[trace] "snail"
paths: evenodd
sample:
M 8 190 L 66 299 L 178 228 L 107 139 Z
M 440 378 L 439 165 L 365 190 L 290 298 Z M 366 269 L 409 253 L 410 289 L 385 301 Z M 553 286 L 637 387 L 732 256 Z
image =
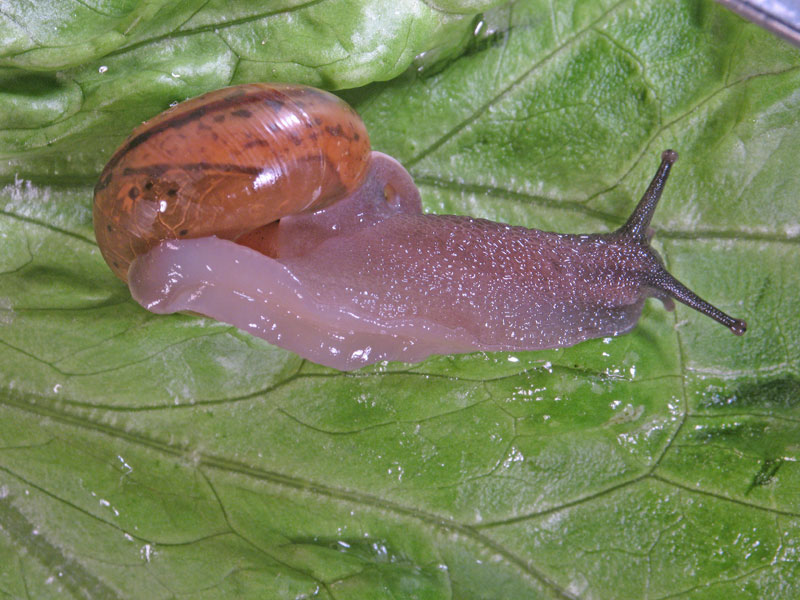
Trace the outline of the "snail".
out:
M 283 84 L 247 84 L 215 91 L 177 105 L 137 128 L 110 159 L 95 188 L 94 222 L 99 248 L 112 270 L 129 285 L 133 298 L 156 314 L 189 311 L 211 316 L 324 365 L 347 371 L 384 360 L 419 361 L 432 354 L 566 347 L 590 338 L 617 336 L 635 327 L 647 297 L 656 297 L 671 311 L 675 299 L 723 324 L 739 336 L 747 325 L 707 303 L 671 276 L 650 244 L 650 221 L 678 153 L 665 150 L 655 176 L 628 221 L 613 233 L 580 235 L 552 233 L 463 216 L 423 214 L 418 190 L 408 172 L 394 158 L 372 151 L 364 124 L 352 108 L 332 94 L 309 87 Z

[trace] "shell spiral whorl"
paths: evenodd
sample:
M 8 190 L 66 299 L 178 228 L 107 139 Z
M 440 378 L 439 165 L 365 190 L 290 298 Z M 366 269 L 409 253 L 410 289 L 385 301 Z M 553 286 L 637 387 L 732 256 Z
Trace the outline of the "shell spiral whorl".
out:
M 370 153 L 369 137 L 361 118 L 344 102 L 330 93 L 304 86 L 284 84 L 251 84 L 214 91 L 181 103 L 136 128 L 106 166 L 95 189 L 94 218 L 96 237 L 106 262 L 119 277 L 127 282 L 127 270 L 134 257 L 144 254 L 164 239 L 185 239 L 212 236 L 233 240 L 252 230 L 291 214 L 323 208 L 358 187 L 366 172 Z

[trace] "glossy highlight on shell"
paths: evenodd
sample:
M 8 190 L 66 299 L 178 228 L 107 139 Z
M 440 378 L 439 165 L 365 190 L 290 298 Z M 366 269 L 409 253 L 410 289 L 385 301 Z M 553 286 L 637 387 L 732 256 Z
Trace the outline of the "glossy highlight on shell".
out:
M 649 224 L 677 154 L 667 149 L 653 180 L 627 223 L 611 234 L 566 235 L 460 216 L 423 214 L 418 191 L 407 171 L 391 157 L 371 151 L 363 124 L 349 107 L 330 94 L 301 86 L 255 84 L 217 91 L 181 104 L 143 125 L 122 145 L 102 174 L 96 190 L 95 227 L 104 257 L 115 272 L 128 282 L 134 299 L 153 312 L 194 311 L 227 322 L 320 364 L 348 370 L 385 360 L 419 361 L 432 354 L 504 350 L 529 350 L 568 346 L 590 338 L 625 334 L 636 325 L 647 297 L 659 298 L 670 311 L 675 299 L 707 315 L 741 336 L 747 326 L 696 296 L 666 271 L 660 258 L 649 244 Z

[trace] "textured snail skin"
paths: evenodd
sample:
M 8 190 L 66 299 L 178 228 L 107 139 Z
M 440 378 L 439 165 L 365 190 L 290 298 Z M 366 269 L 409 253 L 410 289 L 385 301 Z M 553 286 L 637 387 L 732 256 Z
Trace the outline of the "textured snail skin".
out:
M 123 278 L 127 276 L 132 295 L 143 306 L 156 313 L 191 311 L 222 320 L 318 363 L 346 371 L 384 360 L 418 361 L 432 354 L 504 350 L 529 350 L 569 346 L 586 339 L 624 334 L 636 325 L 647 297 L 657 297 L 671 311 L 674 298 L 708 315 L 741 336 L 747 326 L 703 301 L 671 276 L 649 244 L 649 223 L 677 153 L 665 150 L 658 171 L 629 220 L 618 231 L 608 234 L 574 235 L 552 233 L 462 216 L 422 214 L 419 194 L 408 172 L 390 156 L 362 150 L 367 136 L 358 125 L 335 126 L 327 120 L 328 151 L 308 150 L 319 142 L 308 132 L 298 140 L 288 170 L 271 170 L 292 181 L 304 180 L 290 169 L 305 164 L 321 165 L 336 193 L 312 192 L 324 200 L 318 210 L 300 197 L 292 203 L 301 209 L 261 219 L 266 209 L 231 208 L 252 215 L 244 225 L 224 227 L 221 236 L 209 230 L 191 240 L 174 232 L 178 226 L 198 232 L 200 225 L 190 224 L 188 208 L 185 218 L 163 225 L 140 227 L 131 235 L 106 236 L 113 242 L 123 239 L 122 250 L 104 248 L 104 256 Z M 148 136 L 148 124 L 118 151 L 97 186 L 100 196 L 115 185 L 123 206 L 129 200 L 130 178 L 123 161 L 159 133 L 136 144 L 137 136 Z M 252 186 L 243 194 L 210 181 L 203 205 L 219 194 L 227 211 L 230 198 L 251 200 L 265 191 Z M 105 225 L 120 226 L 124 210 L 105 200 L 95 214 L 99 242 Z M 358 154 L 365 167 L 348 166 L 345 173 L 360 173 L 352 180 L 327 164 L 342 149 L 348 158 Z M 327 109 L 322 96 L 292 89 L 291 95 L 304 99 L 303 115 Z M 209 96 L 188 110 L 170 111 L 150 123 L 179 122 L 209 103 Z M 272 117 L 287 123 L 286 113 L 298 110 L 285 101 Z M 146 161 L 135 167 L 155 184 L 162 185 Z M 149 240 L 142 232 L 147 228 L 167 231 L 163 239 Z M 330 102 L 349 119 L 354 114 L 337 99 Z M 246 86 L 246 94 L 262 94 L 261 86 Z M 224 90 L 210 95 L 213 102 L 232 93 Z M 254 120 L 269 129 L 269 122 L 259 117 Z M 273 202 L 270 189 L 264 202 Z

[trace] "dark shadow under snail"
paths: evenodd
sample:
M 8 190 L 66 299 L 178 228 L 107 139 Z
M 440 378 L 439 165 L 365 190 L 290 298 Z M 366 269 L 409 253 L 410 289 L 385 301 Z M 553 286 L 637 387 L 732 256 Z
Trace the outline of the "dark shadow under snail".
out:
M 747 326 L 699 298 L 666 271 L 659 256 L 650 246 L 649 224 L 677 154 L 667 149 L 652 182 L 628 221 L 614 233 L 585 235 L 557 234 L 462 216 L 422 214 L 419 192 L 405 169 L 391 157 L 371 151 L 366 130 L 357 114 L 337 97 L 314 88 L 279 84 L 250 84 L 215 91 L 177 105 L 136 129 L 109 161 L 95 189 L 94 227 L 102 254 L 115 273 L 128 283 L 134 299 L 156 314 L 190 310 L 227 322 L 320 364 L 346 370 L 385 360 L 419 361 L 432 354 L 543 349 L 568 346 L 590 338 L 623 335 L 636 325 L 647 297 L 659 298 L 672 311 L 674 298 L 742 335 Z

